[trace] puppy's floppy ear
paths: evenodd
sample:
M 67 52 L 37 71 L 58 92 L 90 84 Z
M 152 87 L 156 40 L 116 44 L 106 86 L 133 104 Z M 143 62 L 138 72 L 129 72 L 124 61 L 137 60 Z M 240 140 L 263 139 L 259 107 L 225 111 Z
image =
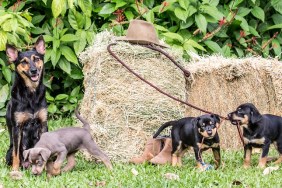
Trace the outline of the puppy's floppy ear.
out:
M 192 121 L 192 124 L 194 128 L 196 128 L 199 120 L 201 119 L 198 117 L 196 119 L 195 117 Z
M 24 150 L 23 153 L 24 161 L 26 161 L 29 156 L 30 152 L 30 149 L 26 150 Z
M 45 42 L 43 36 L 41 36 L 43 35 L 39 36 L 35 44 L 35 48 L 38 53 L 44 55 L 45 53 Z
M 215 123 L 220 123 L 220 119 L 219 115 L 215 114 L 212 114 L 211 117 L 217 122 Z
M 8 58 L 9 62 L 13 62 L 17 60 L 18 56 L 18 51 L 14 46 L 7 44 L 6 45 L 6 54 Z
M 47 161 L 51 154 L 51 151 L 47 149 L 43 148 L 41 148 L 40 152 L 39 152 L 41 156 L 44 161 Z
M 254 124 L 258 122 L 262 119 L 262 116 L 259 112 L 257 108 L 253 105 L 251 105 L 250 108 L 250 121 L 253 125 Z

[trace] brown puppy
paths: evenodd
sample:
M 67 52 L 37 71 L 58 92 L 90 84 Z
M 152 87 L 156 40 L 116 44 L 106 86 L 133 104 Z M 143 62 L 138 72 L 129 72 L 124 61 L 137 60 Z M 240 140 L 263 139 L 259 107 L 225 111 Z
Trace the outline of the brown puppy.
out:
M 59 129 L 55 131 L 51 132 L 47 132 L 43 134 L 40 139 L 35 146 L 35 147 L 30 149 L 23 152 L 24 160 L 28 160 L 32 165 L 32 173 L 35 175 L 40 175 L 46 165 L 48 176 L 52 175 L 56 175 L 60 174 L 63 162 L 67 157 L 67 165 L 61 171 L 68 171 L 74 168 L 75 164 L 75 159 L 74 154 L 80 149 L 86 149 L 90 154 L 99 159 L 105 164 L 107 168 L 112 169 L 111 163 L 107 155 L 102 152 L 93 140 L 90 133 L 90 127 L 88 123 L 75 111 L 77 118 L 84 124 L 83 128 L 73 127 Z

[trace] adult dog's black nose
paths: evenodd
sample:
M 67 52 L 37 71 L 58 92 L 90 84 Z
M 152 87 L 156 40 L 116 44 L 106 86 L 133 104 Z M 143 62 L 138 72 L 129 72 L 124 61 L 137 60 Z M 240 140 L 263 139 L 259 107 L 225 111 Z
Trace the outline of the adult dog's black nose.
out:
M 37 69 L 35 68 L 31 68 L 30 71 L 31 74 L 36 74 L 37 73 Z

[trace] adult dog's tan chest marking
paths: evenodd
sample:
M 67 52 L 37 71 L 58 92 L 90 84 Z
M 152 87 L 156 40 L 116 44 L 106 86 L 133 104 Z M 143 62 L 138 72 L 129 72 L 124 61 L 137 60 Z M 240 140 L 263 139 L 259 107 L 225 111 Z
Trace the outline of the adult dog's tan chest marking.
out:
M 15 119 L 18 124 L 21 124 L 31 119 L 35 119 L 37 118 L 42 122 L 48 121 L 47 120 L 47 110 L 44 108 L 41 109 L 34 113 L 24 112 L 15 112 Z

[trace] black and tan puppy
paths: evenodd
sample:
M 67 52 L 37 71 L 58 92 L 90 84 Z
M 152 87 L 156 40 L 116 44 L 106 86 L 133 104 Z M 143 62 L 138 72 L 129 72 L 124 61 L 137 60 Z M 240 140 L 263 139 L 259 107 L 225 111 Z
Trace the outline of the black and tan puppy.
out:
M 269 114 L 261 114 L 258 110 L 253 104 L 249 103 L 239 105 L 236 110 L 228 114 L 229 119 L 233 125 L 239 125 L 243 127 L 244 151 L 244 167 L 246 168 L 250 166 L 252 150 L 252 148 L 262 148 L 262 153 L 259 162 L 258 166 L 262 168 L 266 166 L 268 151 L 269 153 L 269 148 L 271 143 L 275 143 L 275 145 L 280 155 L 279 159 L 274 163 L 278 164 L 282 162 L 282 117 L 277 116 Z
M 75 111 L 77 117 L 83 124 L 83 128 L 75 127 L 71 127 L 59 129 L 55 131 L 49 132 L 44 133 L 39 140 L 35 146 L 35 147 L 30 149 L 23 152 L 24 160 L 28 160 L 32 166 L 32 173 L 36 175 L 40 175 L 43 171 L 45 166 L 47 167 L 47 175 L 56 175 L 60 174 L 62 164 L 67 157 L 67 162 L 66 166 L 61 171 L 68 171 L 74 168 L 75 164 L 75 153 L 81 149 L 85 149 L 92 155 L 96 158 L 101 160 L 105 164 L 107 168 L 112 169 L 111 163 L 107 155 L 103 153 L 97 145 L 93 140 L 90 133 L 90 127 L 88 123 Z
M 10 139 L 10 146 L 6 155 L 6 162 L 8 165 L 12 165 L 12 169 L 11 176 L 17 177 L 22 174 L 18 171 L 20 166 L 24 166 L 22 152 L 27 149 L 32 148 L 39 139 L 42 133 L 47 132 L 47 105 L 45 97 L 45 87 L 43 83 L 44 62 L 45 44 L 43 37 L 41 35 L 37 40 L 32 50 L 21 52 L 11 45 L 7 44 L 6 51 L 9 61 L 15 63 L 15 79 L 11 91 L 11 99 L 7 106 L 6 121 L 8 128 Z
M 160 127 L 153 137 L 156 138 L 160 133 L 164 129 L 169 126 L 172 126 L 171 134 L 172 140 L 172 166 L 182 166 L 182 159 L 181 159 L 185 152 L 190 147 L 194 148 L 195 157 L 197 161 L 197 165 L 199 168 L 203 168 L 202 152 L 210 148 L 212 149 L 216 163 L 216 168 L 218 168 L 220 164 L 221 160 L 220 153 L 220 147 L 219 143 L 220 143 L 219 137 L 217 131 L 220 121 L 219 115 L 211 114 L 212 115 L 206 114 L 208 115 L 204 115 L 197 117 L 188 117 L 180 119 L 175 121 L 171 121 L 164 124 Z

